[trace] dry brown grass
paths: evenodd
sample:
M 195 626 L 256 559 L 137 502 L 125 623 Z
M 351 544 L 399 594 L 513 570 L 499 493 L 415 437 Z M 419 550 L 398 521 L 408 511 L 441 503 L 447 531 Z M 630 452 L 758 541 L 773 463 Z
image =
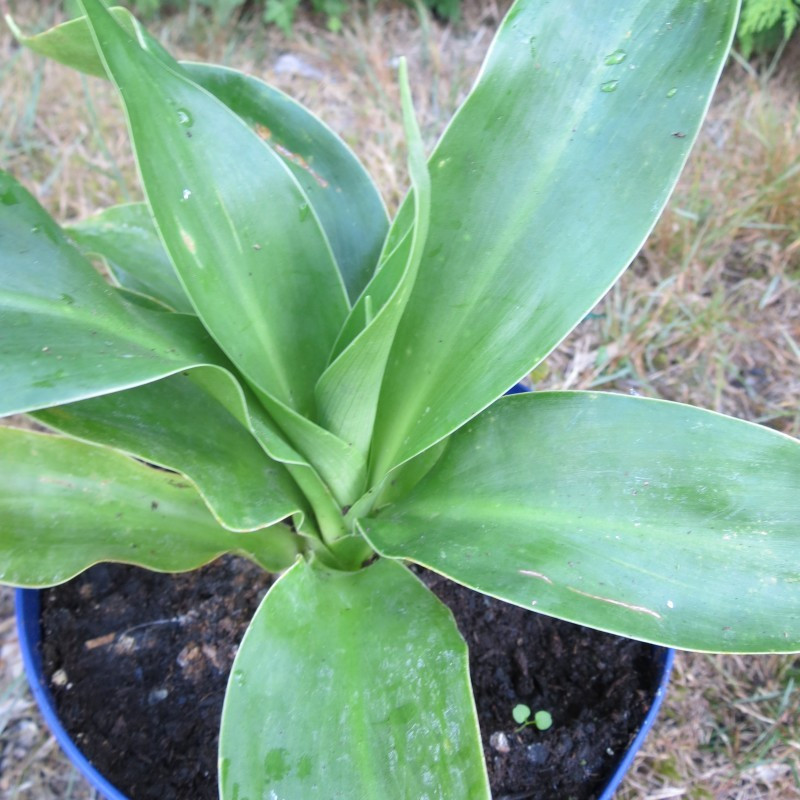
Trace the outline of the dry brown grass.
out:
M 724 79 L 695 150 L 667 210 L 636 262 L 594 311 L 594 318 L 583 323 L 551 359 L 551 384 L 635 391 L 646 395 L 692 403 L 770 425 L 793 435 L 800 433 L 797 398 L 800 393 L 800 224 L 800 116 L 797 80 L 785 74 L 764 87 L 732 65 Z
M 677 657 L 674 677 L 659 721 L 619 793 L 620 800 L 658 800 L 670 798 L 693 800 L 787 800 L 800 797 L 798 766 L 800 762 L 800 689 L 796 686 L 800 673 L 800 662 L 797 658 L 775 656 L 763 657 L 721 656 L 681 653 Z
M 765 84 L 738 65 L 729 68 L 699 142 L 669 208 L 631 270 L 534 376 L 541 386 L 593 387 L 682 400 L 770 425 L 797 436 L 800 432 L 800 159 L 800 50 L 786 56 L 784 72 Z M 425 139 L 431 145 L 469 87 L 505 5 L 468 2 L 465 25 L 446 29 L 399 6 L 350 20 L 342 36 L 327 35 L 308 20 L 299 21 L 292 41 L 253 25 L 220 32 L 184 15 L 154 25 L 154 31 L 175 52 L 187 57 L 220 61 L 251 71 L 294 95 L 318 113 L 355 148 L 377 180 L 390 207 L 395 208 L 407 185 L 394 65 L 398 56 L 407 55 Z M 748 800 L 800 798 L 800 659 L 794 656 L 745 657 L 680 654 L 662 716 L 619 794 L 623 800 L 670 798 Z M 59 220 L 73 219 L 125 198 L 123 187 L 136 185 L 120 110 L 109 86 L 15 50 L 6 31 L 0 32 L 0 162 L 24 181 Z M 93 794 L 65 763 L 41 724 L 22 683 L 7 591 L 0 592 L 0 797 L 24 800 L 87 799 Z M 35 28 L 53 16 L 46 4 L 26 3 L 18 14 Z

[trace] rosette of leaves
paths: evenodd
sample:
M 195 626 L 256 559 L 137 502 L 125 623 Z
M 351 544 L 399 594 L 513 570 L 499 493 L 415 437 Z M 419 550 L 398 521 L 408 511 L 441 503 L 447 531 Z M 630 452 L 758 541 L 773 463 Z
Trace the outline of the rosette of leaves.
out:
M 606 3 L 517 1 L 504 20 L 473 89 L 430 155 L 425 159 L 406 82 L 402 81 L 412 187 L 393 221 L 351 151 L 308 111 L 259 80 L 220 66 L 175 62 L 125 11 L 83 0 L 86 16 L 22 41 L 33 49 L 117 84 L 123 102 L 147 202 L 108 209 L 63 231 L 8 173 L 0 182 L 2 413 L 30 413 L 58 435 L 0 429 L 0 578 L 15 586 L 55 585 L 98 561 L 123 561 L 165 571 L 187 570 L 226 552 L 242 552 L 281 576 L 266 596 L 241 644 L 225 699 L 220 746 L 220 797 L 487 798 L 489 793 L 467 667 L 467 651 L 450 614 L 407 567 L 419 563 L 475 590 L 538 612 L 651 642 L 706 651 L 785 652 L 800 649 L 800 444 L 776 431 L 682 404 L 596 392 L 548 391 L 502 396 L 570 332 L 633 259 L 668 199 L 703 119 L 735 29 L 736 1 L 636 0 L 610 10 Z M 89 254 L 105 260 L 108 280 L 91 266 Z

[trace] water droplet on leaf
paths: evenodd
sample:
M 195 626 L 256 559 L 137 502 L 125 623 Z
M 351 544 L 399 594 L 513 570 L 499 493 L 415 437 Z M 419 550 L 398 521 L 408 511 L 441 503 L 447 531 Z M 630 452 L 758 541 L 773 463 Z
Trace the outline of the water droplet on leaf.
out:
M 600 88 L 602 92 L 607 93 L 615 92 L 619 83 L 619 80 L 611 80 L 601 84 Z
M 668 89 L 666 96 L 667 98 L 671 98 L 675 96 L 677 93 L 678 89 L 675 87 Z
M 183 108 L 179 108 L 177 111 L 178 123 L 186 127 L 191 127 L 194 121 L 192 116 L 187 110 Z
M 606 56 L 604 60 L 604 64 L 608 66 L 616 65 L 622 63 L 625 59 L 627 57 L 627 53 L 621 49 L 617 49 L 612 53 Z

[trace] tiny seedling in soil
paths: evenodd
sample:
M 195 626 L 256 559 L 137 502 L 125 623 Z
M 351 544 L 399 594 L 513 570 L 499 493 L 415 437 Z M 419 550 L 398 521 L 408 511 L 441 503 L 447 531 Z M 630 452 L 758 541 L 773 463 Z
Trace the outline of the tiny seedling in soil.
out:
M 548 730 L 552 725 L 552 716 L 547 710 L 538 710 L 531 719 L 531 708 L 524 704 L 517 704 L 512 711 L 513 719 L 521 726 L 515 730 L 518 732 L 529 726 L 535 726 L 538 730 L 543 731 Z

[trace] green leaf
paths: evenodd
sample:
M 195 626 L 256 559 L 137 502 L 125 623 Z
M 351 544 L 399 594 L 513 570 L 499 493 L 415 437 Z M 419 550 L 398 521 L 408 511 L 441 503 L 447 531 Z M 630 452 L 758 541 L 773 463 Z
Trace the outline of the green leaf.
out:
M 114 290 L 122 299 L 128 303 L 139 306 L 152 311 L 172 311 L 171 307 L 149 295 L 136 290 L 130 289 L 120 286 L 113 286 Z
M 344 526 L 340 510 L 329 489 L 309 462 L 288 443 L 284 435 L 247 386 L 242 384 L 227 370 L 216 368 L 198 368 L 191 372 L 192 380 L 213 397 L 239 421 L 255 438 L 270 458 L 284 464 L 314 510 L 316 519 L 326 534 L 336 535 L 344 532 Z M 306 514 L 295 517 L 295 525 L 301 532 L 316 533 L 312 520 Z
M 270 395 L 257 391 L 258 398 L 271 416 L 289 436 L 293 444 L 317 470 L 341 506 L 349 506 L 359 498 L 366 488 L 367 471 L 365 455 L 357 450 L 352 443 L 348 443 L 285 405 L 278 402 Z
M 4 388 L 0 395 L 0 415 L 12 414 L 78 400 L 139 385 L 200 364 L 225 364 L 229 363 L 194 317 L 150 310 L 126 302 L 83 257 L 31 195 L 9 175 L 0 171 L 0 241 L 3 253 L 0 263 L 0 352 Z
M 326 370 L 317 384 L 316 395 L 321 424 L 368 456 L 382 378 L 393 339 L 414 284 L 428 232 L 430 208 L 430 184 L 420 132 L 414 114 L 405 61 L 401 60 L 400 79 L 405 129 L 409 147 L 409 169 L 412 181 L 415 211 L 413 232 L 408 250 L 399 249 L 403 270 L 391 296 L 357 336 Z M 383 270 L 393 271 L 393 266 L 384 266 Z
M 531 717 L 531 708 L 524 704 L 516 704 L 512 710 L 512 715 L 516 724 L 523 724 Z
M 374 270 L 388 228 L 387 213 L 376 187 L 358 159 L 337 135 L 315 116 L 287 95 L 253 77 L 225 67 L 184 62 L 180 65 L 190 78 L 213 94 L 252 127 L 257 133 L 284 161 L 301 185 L 325 232 L 352 302 L 359 296 Z
M 382 560 L 357 573 L 329 573 L 300 561 L 278 580 L 260 606 L 239 648 L 226 694 L 220 740 L 220 793 L 223 800 L 248 797 L 437 798 L 489 798 L 476 715 L 470 690 L 467 649 L 448 610 L 403 566 Z
M 19 43 L 40 54 L 87 74 L 99 77 L 106 77 L 106 71 L 98 54 L 88 26 L 84 17 L 69 20 L 41 33 L 30 36 L 24 35 L 10 15 L 6 14 L 5 19 L 14 36 Z M 116 7 L 110 10 L 115 19 L 131 33 L 135 33 L 135 20 L 127 9 Z
M 314 115 L 287 95 L 255 78 L 223 66 L 185 62 L 178 65 L 126 9 L 114 8 L 111 14 L 135 34 L 141 47 L 209 91 L 245 121 L 282 159 L 302 186 L 328 238 L 351 301 L 355 301 L 373 272 L 388 226 L 387 213 L 376 187 L 357 158 L 342 140 Z M 35 51 L 90 74 L 106 77 L 105 69 L 98 55 L 85 16 L 33 37 L 25 37 L 8 17 L 17 40 Z
M 397 243 L 387 240 L 376 271 L 363 292 L 354 304 L 340 331 L 332 352 L 330 362 L 334 362 L 354 339 L 366 328 L 392 296 L 406 271 L 413 241 L 413 219 L 416 213 L 416 202 L 404 235 Z M 404 213 L 411 206 L 403 206 Z
M 142 203 L 130 203 L 109 208 L 81 221 L 66 227 L 66 231 L 86 254 L 95 254 L 103 257 L 114 277 L 122 287 L 157 299 L 172 309 L 186 313 L 195 313 L 175 274 L 168 256 L 161 243 L 146 204 Z
M 160 466 L 178 471 L 193 482 L 220 524 L 232 531 L 250 531 L 269 526 L 305 509 L 306 505 L 297 487 L 283 466 L 270 459 L 248 429 L 197 381 L 197 369 L 132 389 L 43 411 L 34 416 L 44 424 L 70 436 L 111 447 Z
M 368 539 L 382 554 L 418 562 L 482 592 L 549 615 L 647 641 L 688 649 L 728 652 L 794 652 L 800 645 L 800 443 L 772 430 L 689 406 L 641 398 L 578 392 L 555 392 L 505 397 L 451 437 L 450 444 L 434 468 L 410 494 L 361 524 Z
M 397 465 L 450 433 L 505 392 L 558 344 L 606 291 L 637 252 L 665 204 L 695 138 L 727 53 L 736 17 L 737 1 L 691 2 L 684 0 L 639 0 L 613 5 L 572 0 L 556 3 L 518 0 L 501 26 L 476 85 L 430 157 L 432 200 L 430 230 L 420 270 L 390 355 L 378 411 L 373 482 Z
M 227 552 L 247 555 L 271 570 L 283 569 L 297 556 L 297 538 L 283 525 L 258 533 L 236 534 L 219 527 L 191 485 L 176 474 L 154 469 L 114 451 L 69 439 L 0 426 L 0 581 L 17 586 L 40 587 L 60 583 L 98 562 L 111 561 L 135 564 L 162 572 L 178 572 L 195 568 Z
M 534 723 L 538 730 L 543 731 L 550 729 L 553 723 L 552 716 L 548 711 L 540 710 L 534 714 Z
M 3 372 L 3 391 L 0 395 L 0 415 L 32 411 L 123 390 L 191 369 L 193 380 L 201 382 L 257 439 L 271 457 L 285 464 L 329 531 L 343 530 L 340 510 L 310 463 L 287 443 L 284 436 L 248 390 L 246 394 L 230 371 L 213 364 L 230 365 L 194 316 L 156 312 L 123 301 L 118 291 L 108 285 L 72 245 L 35 199 L 8 175 L 0 171 L 0 240 L 5 248 L 0 267 L 0 328 L 6 335 L 0 337 L 0 362 Z M 35 273 L 28 266 L 37 263 Z M 359 479 L 363 486 L 363 465 Z
M 248 126 L 213 96 L 141 48 L 111 17 L 98 0 L 84 0 L 83 4 L 102 57 L 122 96 L 144 188 L 158 230 L 189 297 L 208 330 L 249 380 L 288 407 L 310 417 L 314 408 L 313 388 L 324 367 L 348 307 L 345 290 L 324 233 L 306 195 L 281 160 Z
M 300 180 L 329 237 L 345 281 L 355 296 L 370 272 L 386 228 L 385 210 L 373 185 L 350 151 L 316 118 L 282 94 L 260 82 L 228 69 L 197 64 L 185 64 L 180 68 L 134 20 L 133 25 L 141 45 L 164 63 L 195 78 L 225 102 L 262 136 Z M 272 396 L 266 402 L 272 414 L 290 434 L 294 443 L 308 455 L 303 460 L 312 460 L 335 491 L 340 504 L 348 505 L 362 492 L 366 481 L 366 467 L 363 456 L 354 451 L 353 446 L 293 413 L 291 409 Z M 149 276 L 147 286 L 130 286 L 175 303 L 174 293 L 169 299 L 164 291 L 155 289 Z

